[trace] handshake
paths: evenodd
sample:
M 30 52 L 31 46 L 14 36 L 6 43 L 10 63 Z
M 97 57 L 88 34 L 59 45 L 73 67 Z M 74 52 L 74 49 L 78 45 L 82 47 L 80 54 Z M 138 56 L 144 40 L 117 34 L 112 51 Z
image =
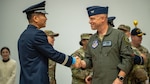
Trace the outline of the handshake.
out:
M 73 64 L 73 67 L 76 68 L 85 68 L 86 67 L 86 63 L 83 59 L 82 61 L 78 56 L 75 56 L 76 60 L 75 64 Z

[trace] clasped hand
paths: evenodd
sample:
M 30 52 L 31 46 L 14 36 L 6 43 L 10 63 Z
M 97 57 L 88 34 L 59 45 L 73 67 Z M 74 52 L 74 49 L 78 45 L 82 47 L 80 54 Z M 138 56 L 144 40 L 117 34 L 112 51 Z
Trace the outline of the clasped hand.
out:
M 76 68 L 82 68 L 80 67 L 85 68 L 86 64 L 84 60 L 82 60 L 77 56 L 75 56 L 76 60 L 76 63 L 72 66 Z

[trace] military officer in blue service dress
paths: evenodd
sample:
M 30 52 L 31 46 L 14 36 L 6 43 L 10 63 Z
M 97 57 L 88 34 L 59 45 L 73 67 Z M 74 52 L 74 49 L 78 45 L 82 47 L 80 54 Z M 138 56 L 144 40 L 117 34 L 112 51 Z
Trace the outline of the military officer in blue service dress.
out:
M 45 14 L 47 14 L 45 10 L 45 1 L 42 2 L 37 4 L 36 4 L 24 10 L 23 13 L 26 13 L 29 24 L 22 34 L 21 34 L 19 39 L 18 42 L 18 49 L 20 65 L 21 69 L 20 74 L 20 83 L 18 84 L 49 84 L 48 69 L 48 60 L 49 58 L 54 61 L 68 67 L 72 66 L 78 68 L 80 67 L 80 64 L 79 64 L 81 60 L 80 59 L 78 56 L 74 57 L 73 56 L 69 56 L 54 49 L 52 45 L 48 43 L 47 37 L 45 33 L 41 30 L 40 29 L 46 26 L 46 22 L 47 18 L 46 18 Z

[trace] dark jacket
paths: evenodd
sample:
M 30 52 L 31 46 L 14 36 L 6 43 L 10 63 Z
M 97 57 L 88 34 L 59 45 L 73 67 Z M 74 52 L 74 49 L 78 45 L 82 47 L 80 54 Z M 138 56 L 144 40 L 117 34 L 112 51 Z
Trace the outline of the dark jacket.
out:
M 62 64 L 69 67 L 72 63 L 72 57 L 64 54 L 55 50 L 48 42 L 47 37 L 43 31 L 38 29 L 34 26 L 32 25 L 28 25 L 27 29 L 22 33 L 18 41 L 18 49 L 20 64 L 21 68 L 20 77 L 20 84 L 49 84 L 48 71 L 48 58 L 49 58 L 54 61 L 58 63 Z

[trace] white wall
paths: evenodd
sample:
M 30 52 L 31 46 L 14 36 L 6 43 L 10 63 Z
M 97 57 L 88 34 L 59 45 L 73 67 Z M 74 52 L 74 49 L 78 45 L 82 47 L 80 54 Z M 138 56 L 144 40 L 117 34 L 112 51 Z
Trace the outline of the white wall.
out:
M 49 14 L 47 16 L 48 20 L 47 21 L 47 27 L 42 30 L 49 29 L 50 29 L 56 32 L 60 33 L 60 36 L 56 39 L 54 48 L 58 50 L 67 54 L 70 54 L 80 47 L 79 45 L 80 35 L 81 33 L 86 32 L 93 33 L 97 31 L 92 31 L 88 23 L 88 16 L 86 11 L 86 7 L 93 5 L 109 6 L 109 16 L 116 16 L 116 20 L 114 22 L 117 28 L 120 24 L 126 24 L 134 28 L 133 21 L 135 19 L 139 21 L 138 27 L 142 29 L 147 35 L 143 37 L 143 45 L 150 49 L 149 43 L 150 39 L 149 22 L 150 16 L 149 18 L 150 12 L 150 8 L 149 3 L 150 5 L 150 0 L 47 0 L 46 5 L 46 9 Z M 18 58 L 17 45 L 17 41 L 20 35 L 27 25 L 26 15 L 22 13 L 23 10 L 29 6 L 33 4 L 41 2 L 43 0 L 1 0 L 0 3 L 0 48 L 4 46 L 8 46 L 11 50 L 11 58 L 15 59 L 16 60 L 18 64 L 17 75 L 17 83 L 15 84 L 18 84 L 19 80 L 19 76 L 20 68 Z M 56 77 L 58 84 L 71 84 L 71 72 L 69 68 L 63 66 L 58 64 L 57 67 Z

